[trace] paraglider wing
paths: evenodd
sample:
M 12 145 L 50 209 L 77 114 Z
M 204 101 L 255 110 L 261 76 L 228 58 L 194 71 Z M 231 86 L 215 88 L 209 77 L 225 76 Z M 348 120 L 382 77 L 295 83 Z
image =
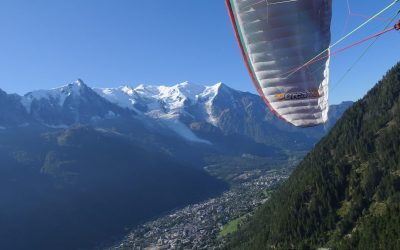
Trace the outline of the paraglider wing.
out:
M 296 126 L 304 127 L 317 125 L 327 122 L 328 115 L 329 48 L 331 37 L 330 28 L 332 12 L 332 0 L 226 0 L 234 29 L 247 67 L 257 90 L 271 110 L 282 119 Z M 320 55 L 324 59 L 308 64 L 306 63 L 316 55 Z

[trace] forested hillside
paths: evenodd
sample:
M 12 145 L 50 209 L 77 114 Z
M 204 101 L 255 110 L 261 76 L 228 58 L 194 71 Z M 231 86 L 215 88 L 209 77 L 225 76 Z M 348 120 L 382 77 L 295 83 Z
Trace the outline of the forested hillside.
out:
M 307 155 L 290 178 L 259 211 L 248 224 L 243 225 L 228 247 L 242 249 L 315 249 L 321 247 L 336 249 L 400 249 L 400 64 L 397 64 L 368 94 L 345 113 L 328 135 L 320 141 L 312 152 Z

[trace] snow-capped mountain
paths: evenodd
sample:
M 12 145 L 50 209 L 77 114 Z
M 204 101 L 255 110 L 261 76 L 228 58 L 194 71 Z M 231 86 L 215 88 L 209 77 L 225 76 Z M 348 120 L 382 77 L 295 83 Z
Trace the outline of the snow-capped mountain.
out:
M 70 84 L 61 87 L 48 90 L 39 90 L 31 92 L 25 95 L 22 101 L 28 112 L 30 112 L 32 107 L 32 103 L 36 101 L 46 100 L 54 105 L 62 107 L 68 98 L 80 96 L 85 91 L 86 87 L 82 80 L 78 79 L 78 80 Z
M 253 94 L 235 90 L 220 82 L 211 86 L 204 86 L 185 82 L 172 86 L 166 86 L 140 85 L 135 88 L 128 86 L 122 86 L 118 88 L 95 88 L 96 93 L 118 106 L 130 109 L 145 117 L 155 119 L 159 122 L 162 122 L 177 133 L 186 135 L 191 134 L 192 139 L 196 137 L 211 142 L 220 136 L 226 136 L 241 135 L 254 141 L 270 145 L 279 144 L 291 145 L 310 141 L 310 137 L 318 138 L 326 133 L 327 127 L 323 126 L 306 129 L 295 128 L 281 121 L 270 112 L 259 96 Z M 338 112 L 331 112 L 329 127 L 333 125 L 350 104 L 344 104 Z M 313 139 L 309 146 L 313 146 Z M 338 110 L 334 106 L 332 110 Z
M 48 90 L 39 90 L 28 93 L 21 98 L 21 102 L 24 106 L 26 110 L 32 117 L 46 125 L 54 127 L 65 127 L 76 124 L 83 124 L 92 122 L 101 119 L 105 119 L 128 114 L 127 110 L 114 105 L 98 95 L 81 80 L 78 80 L 70 84 L 61 87 Z
M 199 104 L 197 112 L 202 110 L 202 115 L 206 115 L 203 117 L 212 123 L 215 122 L 210 108 L 213 100 L 218 93 L 219 88 L 223 85 L 219 83 L 213 86 L 204 86 L 186 82 L 172 86 L 166 86 L 140 85 L 135 88 L 128 86 L 122 86 L 118 88 L 95 88 L 94 90 L 100 95 L 111 102 L 123 107 L 131 109 L 142 114 L 154 118 L 167 119 L 178 119 L 184 116 L 193 116 L 188 109 L 190 107 Z
M 269 146 L 284 145 L 284 147 L 298 148 L 311 147 L 336 121 L 352 102 L 333 107 L 330 116 L 330 123 L 326 126 L 305 129 L 295 128 L 278 119 L 271 113 L 258 95 L 235 90 L 222 83 L 206 86 L 185 82 L 172 86 L 158 86 L 142 84 L 136 87 L 124 86 L 116 88 L 89 88 L 81 79 L 71 83 L 55 89 L 33 91 L 23 96 L 11 95 L 0 93 L 0 102 L 8 102 L 1 107 L 12 107 L 18 111 L 12 112 L 18 115 L 18 125 L 27 124 L 33 121 L 51 128 L 64 128 L 79 124 L 99 126 L 105 122 L 111 127 L 118 123 L 148 129 L 150 134 L 161 134 L 171 136 L 177 135 L 187 141 L 225 147 L 232 147 L 232 145 L 247 145 L 258 143 Z M 0 113 L 0 127 L 7 127 L 11 124 L 5 122 L 12 120 L 5 117 L 11 113 L 7 110 Z
M 130 109 L 144 117 L 155 120 L 156 122 L 165 126 L 188 140 L 197 142 L 210 143 L 210 141 L 199 138 L 190 128 L 190 123 L 199 120 L 206 121 L 215 126 L 218 120 L 213 116 L 212 105 L 213 100 L 217 95 L 222 83 L 211 86 L 204 86 L 186 82 L 171 86 L 160 86 L 146 85 L 142 84 L 134 88 L 129 86 L 123 86 L 116 88 L 95 88 L 94 90 L 100 95 L 109 101 L 121 107 Z

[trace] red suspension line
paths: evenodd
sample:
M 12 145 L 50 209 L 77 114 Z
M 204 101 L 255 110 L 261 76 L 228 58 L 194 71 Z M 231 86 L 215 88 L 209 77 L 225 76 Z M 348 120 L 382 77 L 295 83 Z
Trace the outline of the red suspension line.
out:
M 349 49 L 358 45 L 366 42 L 372 39 L 383 35 L 387 33 L 396 29 L 397 28 L 394 27 L 387 29 L 371 36 L 359 41 L 340 49 L 328 54 L 328 55 L 317 58 L 304 65 L 295 68 L 291 70 L 286 73 L 282 74 L 282 76 L 286 75 L 290 75 L 290 74 L 310 65 L 320 61 L 338 54 Z

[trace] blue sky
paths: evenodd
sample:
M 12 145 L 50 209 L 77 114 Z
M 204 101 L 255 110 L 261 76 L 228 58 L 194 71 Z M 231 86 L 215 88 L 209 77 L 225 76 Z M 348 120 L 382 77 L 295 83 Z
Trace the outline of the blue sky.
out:
M 56 87 L 81 77 L 89 86 L 110 87 L 125 84 L 135 86 L 141 83 L 170 85 L 188 80 L 194 83 L 210 85 L 221 81 L 234 88 L 256 93 L 244 65 L 231 26 L 225 6 L 224 0 L 36 0 L 0 0 L 0 87 L 8 92 L 23 94 L 31 90 Z M 336 103 L 345 100 L 357 100 L 365 94 L 400 57 L 400 32 L 392 32 L 382 37 L 379 41 L 343 82 L 330 93 L 330 103 Z M 366 18 L 352 15 L 346 28 L 345 21 L 348 15 L 346 0 L 334 0 L 334 16 L 332 26 L 333 40 L 340 38 L 343 34 L 366 20 Z M 331 73 L 331 86 L 335 85 L 337 81 L 367 45 L 363 45 L 332 58 Z M 351 12 L 372 15 L 394 0 L 350 0 Z M 341 47 L 370 35 L 382 29 L 388 23 L 383 20 L 377 20 L 337 47 Z M 400 3 L 383 15 L 390 18 L 400 7 Z

